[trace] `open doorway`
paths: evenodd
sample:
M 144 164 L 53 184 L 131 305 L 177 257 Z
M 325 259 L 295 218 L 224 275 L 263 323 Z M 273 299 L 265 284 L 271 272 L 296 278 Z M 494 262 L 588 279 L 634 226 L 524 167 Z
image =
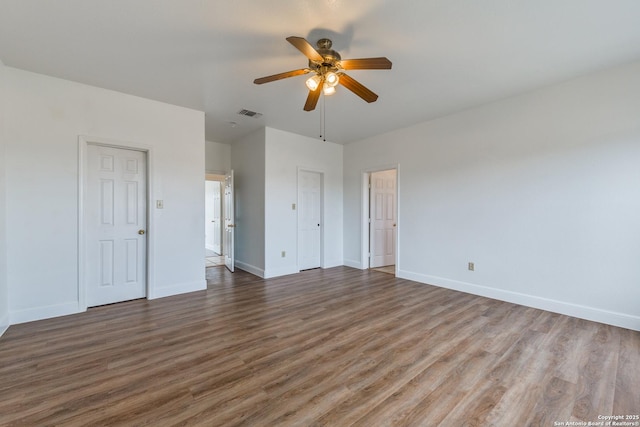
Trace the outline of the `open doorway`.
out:
M 368 172 L 366 176 L 368 190 L 366 196 L 367 228 L 366 232 L 367 264 L 368 268 L 395 275 L 397 270 L 397 227 L 398 223 L 397 216 L 397 168 Z
M 225 266 L 224 258 L 225 248 L 223 236 L 223 220 L 224 198 L 222 195 L 224 186 L 224 175 L 210 174 L 206 174 L 205 179 L 205 267 Z

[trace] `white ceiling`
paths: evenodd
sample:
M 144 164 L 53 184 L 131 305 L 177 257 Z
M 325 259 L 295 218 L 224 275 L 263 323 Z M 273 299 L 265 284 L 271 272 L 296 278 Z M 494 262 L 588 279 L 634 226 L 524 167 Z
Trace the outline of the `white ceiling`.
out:
M 640 0 L 189 0 L 0 0 L 0 59 L 6 65 L 205 111 L 207 140 L 228 143 L 264 125 L 318 138 L 323 99 L 314 113 L 302 111 L 307 94 L 304 75 L 258 86 L 253 84 L 254 78 L 305 67 L 307 59 L 284 39 L 291 35 L 306 37 L 313 45 L 321 37 L 331 38 L 343 58 L 387 56 L 393 63 L 393 70 L 356 70 L 348 73 L 379 95 L 378 101 L 369 105 L 341 86 L 326 102 L 326 140 L 344 143 L 455 112 L 608 67 L 640 59 Z M 242 108 L 264 113 L 258 120 L 236 114 Z

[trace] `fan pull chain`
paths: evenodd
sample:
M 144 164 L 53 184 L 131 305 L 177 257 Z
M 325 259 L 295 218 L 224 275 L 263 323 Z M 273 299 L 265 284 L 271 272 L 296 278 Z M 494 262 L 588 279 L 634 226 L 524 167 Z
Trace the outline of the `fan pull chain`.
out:
M 319 138 L 323 138 L 323 115 L 322 110 L 320 110 L 319 119 Z
M 322 133 L 321 137 L 323 138 L 323 142 L 326 142 L 326 95 L 323 94 L 321 119 L 322 123 Z

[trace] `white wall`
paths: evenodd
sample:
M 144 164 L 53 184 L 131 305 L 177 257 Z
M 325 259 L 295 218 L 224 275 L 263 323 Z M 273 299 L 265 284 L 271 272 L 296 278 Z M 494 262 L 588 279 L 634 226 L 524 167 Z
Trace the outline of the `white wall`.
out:
M 323 173 L 323 242 L 321 266 L 327 268 L 343 264 L 343 241 L 342 146 L 335 144 L 271 128 L 266 128 L 266 141 L 265 224 L 266 231 L 265 244 L 265 277 L 271 277 L 298 272 L 297 259 L 297 210 L 292 210 L 292 204 L 297 202 L 297 186 L 298 170 L 302 169 Z M 286 258 L 281 256 L 282 251 L 286 251 Z
M 11 322 L 16 323 L 71 313 L 79 311 L 78 280 L 78 212 L 79 134 L 100 137 L 149 148 L 151 199 L 164 199 L 164 210 L 149 209 L 149 297 L 158 297 L 205 288 L 203 248 L 204 198 L 204 114 L 200 112 L 6 67 L 6 126 L 7 151 L 7 245 L 8 279 Z
M 265 266 L 265 129 L 261 129 L 231 144 L 231 165 L 235 175 L 235 254 L 236 266 L 244 270 L 263 277 Z
M 640 330 L 640 176 L 640 62 L 613 69 L 453 115 L 347 145 L 345 149 L 345 264 L 363 267 L 360 262 L 362 172 L 380 165 L 399 164 L 399 276 L 424 282 Z M 475 273 L 467 270 L 468 261 L 475 262 Z
M 5 126 L 4 119 L 6 106 L 5 102 L 6 98 L 5 83 L 5 67 L 0 60 L 0 336 L 5 331 L 9 324 L 9 308 L 8 297 L 9 293 L 7 281 L 6 246 L 6 235 L 7 231 L 6 222 L 6 185 L 5 172 L 6 168 L 5 157 L 5 141 L 4 132 Z
M 227 144 L 223 144 L 206 140 L 205 145 L 205 169 L 207 173 L 214 174 L 223 174 L 228 173 L 231 168 L 231 146 Z

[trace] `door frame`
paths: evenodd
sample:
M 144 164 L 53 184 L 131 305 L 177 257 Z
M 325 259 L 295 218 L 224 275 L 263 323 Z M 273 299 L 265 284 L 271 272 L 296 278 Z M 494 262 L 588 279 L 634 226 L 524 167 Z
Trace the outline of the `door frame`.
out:
M 225 176 L 224 184 L 223 209 L 224 224 L 223 235 L 223 243 L 226 249 L 224 254 L 225 266 L 231 273 L 235 272 L 235 266 L 236 262 L 235 257 L 235 229 L 236 225 L 235 210 L 235 177 L 234 169 L 231 169 Z M 230 194 L 227 201 L 227 182 L 230 182 L 229 188 L 231 189 Z M 227 211 L 230 211 L 230 219 L 227 218 Z M 228 221 L 232 222 L 230 225 Z
M 396 225 L 395 271 L 396 277 L 400 270 L 401 254 L 401 241 L 400 237 L 401 219 L 400 164 L 394 164 L 392 165 L 385 165 L 367 169 L 362 171 L 361 191 L 361 261 L 360 259 L 362 269 L 370 269 L 370 225 L 369 221 L 370 197 L 370 178 L 372 173 L 388 170 L 396 170 Z
M 300 252 L 300 242 L 299 237 L 300 217 L 299 213 L 300 203 L 299 197 L 300 185 L 300 178 L 301 172 L 308 172 L 320 174 L 320 219 L 321 223 L 320 228 L 320 268 L 325 268 L 324 245 L 325 247 L 325 214 L 324 210 L 325 202 L 325 196 L 324 192 L 325 186 L 325 172 L 318 169 L 297 166 L 296 181 L 296 270 L 301 271 L 299 268 Z
M 146 248 L 146 299 L 153 299 L 155 286 L 154 268 L 154 227 L 152 211 L 153 207 L 151 196 L 153 192 L 152 186 L 153 166 L 153 151 L 150 146 L 130 142 L 126 142 L 99 137 L 83 135 L 79 135 L 78 140 L 78 240 L 78 311 L 86 311 L 87 307 L 85 277 L 86 279 L 85 268 L 86 253 L 85 242 L 85 219 L 84 215 L 86 186 L 88 171 L 87 165 L 88 159 L 87 154 L 89 145 L 94 145 L 142 152 L 146 153 L 146 202 L 147 206 L 146 213 L 147 230 L 146 237 L 147 241 Z

